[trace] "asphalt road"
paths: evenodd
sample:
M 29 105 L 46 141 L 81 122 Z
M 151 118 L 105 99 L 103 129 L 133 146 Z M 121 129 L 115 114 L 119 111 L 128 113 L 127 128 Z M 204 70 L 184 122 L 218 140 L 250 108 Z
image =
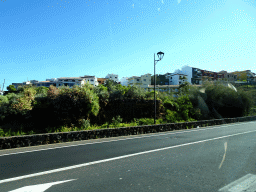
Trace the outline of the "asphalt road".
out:
M 29 191 L 31 192 L 86 191 L 195 191 L 256 191 L 256 121 L 230 124 L 211 127 L 151 134 L 103 139 L 99 139 L 65 143 L 3 150 L 0 151 L 0 192 L 8 191 L 17 192 Z

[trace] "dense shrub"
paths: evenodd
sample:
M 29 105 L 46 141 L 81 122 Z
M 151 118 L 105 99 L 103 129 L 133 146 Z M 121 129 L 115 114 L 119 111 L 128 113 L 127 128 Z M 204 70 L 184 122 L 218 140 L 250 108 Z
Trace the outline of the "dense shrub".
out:
M 51 86 L 47 94 L 49 98 L 50 98 L 53 105 L 54 113 L 55 113 L 58 120 L 68 124 L 74 123 L 78 123 L 78 120 L 83 118 L 87 119 L 90 113 L 91 113 L 95 116 L 98 114 L 99 110 L 99 99 L 95 92 L 92 91 L 92 85 L 86 84 L 83 87 L 75 86 L 71 88 L 66 87 L 62 87 L 59 89 L 52 87 Z
M 49 88 L 42 86 L 43 87 L 38 87 L 34 90 L 36 90 L 36 97 L 46 97 L 47 95 L 47 91 L 48 93 Z
M 169 122 L 177 122 L 183 120 L 187 121 L 188 120 L 192 118 L 192 117 L 195 113 L 195 111 L 191 102 L 188 97 L 189 96 L 184 95 L 175 99 L 169 100 L 167 100 L 164 102 L 166 118 Z
M 18 111 L 23 114 L 25 114 L 28 110 L 32 110 L 32 105 L 31 105 L 35 98 L 36 91 L 32 88 L 25 88 L 23 92 L 21 94 L 22 96 L 17 99 L 18 103 L 12 103 L 10 107 L 13 108 L 18 114 Z
M 110 95 L 108 91 L 107 87 L 103 86 L 104 85 L 99 85 L 99 86 L 94 88 L 94 92 L 96 93 L 99 98 L 99 102 L 100 104 L 104 104 L 105 107 L 109 101 L 109 97 Z
M 28 111 L 30 111 L 32 108 L 32 104 L 34 100 L 36 92 L 35 91 L 33 88 L 24 88 L 23 91 L 18 94 L 12 93 L 10 93 L 5 96 L 1 96 L 0 99 L 0 115 L 2 120 L 4 120 L 5 117 L 11 115 L 26 115 Z
M 112 122 L 113 125 L 116 126 L 120 125 L 120 122 L 121 124 L 123 119 L 119 116 L 121 115 L 116 116 L 118 117 L 113 117 Z
M 129 86 L 127 91 L 125 92 L 124 97 L 128 99 L 139 99 L 137 100 L 145 99 L 146 95 L 146 91 L 143 89 L 137 86 Z
M 214 109 L 224 118 L 228 118 L 245 116 L 248 115 L 253 105 L 251 96 L 248 92 L 247 94 L 242 91 L 238 90 L 237 92 L 234 90 L 223 85 L 219 83 L 215 83 L 217 84 L 210 84 L 206 86 L 205 92 L 207 96 L 206 102 L 210 109 Z

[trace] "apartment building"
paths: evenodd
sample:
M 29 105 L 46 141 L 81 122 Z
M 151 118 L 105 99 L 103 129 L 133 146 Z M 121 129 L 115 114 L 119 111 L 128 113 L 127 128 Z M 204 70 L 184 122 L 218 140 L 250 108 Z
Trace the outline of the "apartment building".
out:
M 138 86 L 142 88 L 147 88 L 149 84 L 150 86 L 151 82 L 151 74 L 149 73 L 145 74 L 140 76 L 141 77 L 137 76 L 133 76 L 127 79 L 128 80 L 127 85 L 134 86 L 132 85 Z
M 201 85 L 204 80 L 211 80 L 215 81 L 216 80 L 220 80 L 224 79 L 225 74 L 226 74 L 229 79 L 229 74 L 223 73 L 210 71 L 206 70 L 201 70 L 203 69 L 192 67 L 187 65 L 182 67 L 182 70 L 180 70 L 180 74 L 184 74 L 187 75 L 188 82 L 191 84 L 194 84 Z M 233 78 L 231 77 L 230 77 L 231 80 Z
M 118 82 L 118 75 L 116 74 L 108 74 L 105 78 L 112 80 L 115 80 L 113 81 Z
M 122 77 L 120 81 L 120 84 L 124 86 L 128 86 L 128 77 Z
M 176 69 L 175 74 L 182 74 L 186 75 L 187 81 L 188 82 L 191 84 L 195 84 L 198 85 L 202 84 L 202 76 L 201 69 L 192 67 L 187 65 L 183 66 L 181 70 L 177 70 Z M 177 83 L 177 80 L 176 81 L 175 83 Z M 177 79 L 177 77 L 175 78 Z
M 157 74 L 155 77 L 156 85 L 169 85 L 169 81 L 167 77 L 165 76 L 167 75 L 163 75 Z M 154 76 L 152 76 L 151 79 L 151 85 L 154 85 Z
M 85 82 L 88 82 L 94 86 L 98 86 L 99 84 L 98 79 L 97 81 L 97 77 L 93 76 L 92 76 L 84 75 L 86 76 L 81 76 L 79 77 L 85 80 Z
M 243 71 L 239 71 L 231 72 L 231 74 L 233 74 L 237 76 L 237 77 L 236 79 L 240 81 L 246 81 L 251 82 L 256 81 L 255 75 L 256 74 L 250 71 L 252 70 L 247 70 Z
M 151 74 L 150 73 L 146 73 L 148 74 L 141 75 L 140 79 L 142 84 L 141 86 L 142 88 L 146 88 L 147 86 L 151 84 Z
M 29 81 L 25 81 L 27 82 L 19 83 L 12 83 L 12 85 L 14 85 L 17 90 L 19 86 L 25 86 L 23 85 L 33 84 Z
M 168 81 L 169 79 L 169 85 L 179 85 L 189 80 L 183 78 L 186 77 L 187 79 L 187 75 L 183 74 L 173 74 L 167 77 L 169 77 Z
M 129 78 L 128 79 L 128 83 L 127 84 L 131 86 L 136 85 L 137 86 L 141 86 L 142 85 L 141 78 L 142 77 L 137 76 L 133 76 Z
M 227 81 L 232 82 L 236 81 L 237 79 L 237 74 L 229 73 L 226 71 L 223 70 L 218 73 L 220 74 L 224 74 L 224 76 L 222 78 Z
M 98 84 L 100 85 L 102 85 L 100 84 L 105 85 L 105 83 L 107 79 L 108 78 L 97 78 Z
M 56 82 L 46 81 L 39 81 L 37 82 L 36 82 L 31 83 L 37 87 L 42 87 L 40 86 L 48 87 L 49 89 L 50 85 L 56 86 Z
M 86 80 L 84 78 L 78 77 L 61 77 L 59 78 L 58 78 L 56 83 L 56 87 L 59 87 L 65 85 L 63 86 L 67 86 L 71 87 L 75 85 L 81 86 L 84 85 Z

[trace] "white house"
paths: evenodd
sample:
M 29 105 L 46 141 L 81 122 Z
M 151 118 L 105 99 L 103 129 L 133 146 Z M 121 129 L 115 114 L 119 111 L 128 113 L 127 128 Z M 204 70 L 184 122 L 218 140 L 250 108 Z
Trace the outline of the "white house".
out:
M 192 80 L 191 82 L 192 76 L 193 68 L 189 66 L 183 66 L 181 72 L 183 74 L 188 75 L 186 76 L 189 83 L 192 84 Z
M 12 85 L 14 85 L 17 90 L 19 86 L 28 85 L 29 84 L 33 84 L 29 81 L 25 81 L 27 82 L 19 83 L 12 83 Z
M 71 87 L 75 85 L 81 86 L 85 84 L 85 79 L 78 77 L 62 77 L 58 78 L 56 83 L 56 87 L 59 87 L 65 85 L 63 86 L 67 86 Z
M 140 76 L 141 77 L 137 76 L 133 76 L 129 78 L 128 77 L 128 82 L 127 84 L 131 86 L 135 85 L 145 89 L 148 88 L 148 85 L 151 85 L 151 74 L 149 73 L 145 74 Z
M 128 77 L 122 77 L 120 81 L 121 85 L 126 86 L 128 86 Z
M 118 82 L 118 75 L 116 74 L 108 74 L 105 78 L 112 80 L 115 80 L 113 81 Z
M 179 85 L 185 82 L 185 81 L 189 81 L 181 78 L 187 77 L 187 75 L 183 74 L 164 74 L 167 76 L 165 77 L 169 79 L 169 85 Z
M 80 76 L 80 78 L 82 78 L 86 81 L 84 82 L 88 82 L 94 86 L 98 86 L 99 84 L 98 79 L 97 81 L 97 77 L 93 76 L 90 76 L 86 75 L 84 76 Z
M 46 79 L 46 81 L 55 82 L 57 81 L 57 78 L 49 78 L 51 79 Z
M 201 71 L 200 69 L 196 68 L 195 68 L 187 65 L 183 66 L 181 70 L 175 70 L 181 74 L 187 75 L 186 78 L 187 76 L 187 81 L 191 84 L 202 84 Z

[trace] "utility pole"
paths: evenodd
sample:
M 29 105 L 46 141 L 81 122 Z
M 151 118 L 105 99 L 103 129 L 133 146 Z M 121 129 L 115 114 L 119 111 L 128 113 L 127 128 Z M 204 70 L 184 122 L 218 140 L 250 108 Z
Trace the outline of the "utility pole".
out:
M 1 93 L 2 95 L 3 93 L 4 86 L 5 82 L 5 78 L 4 80 L 3 87 Z M 0 90 L 1 90 L 1 89 L 0 88 Z
M 4 81 L 2 91 L 3 92 L 5 82 L 5 78 Z

